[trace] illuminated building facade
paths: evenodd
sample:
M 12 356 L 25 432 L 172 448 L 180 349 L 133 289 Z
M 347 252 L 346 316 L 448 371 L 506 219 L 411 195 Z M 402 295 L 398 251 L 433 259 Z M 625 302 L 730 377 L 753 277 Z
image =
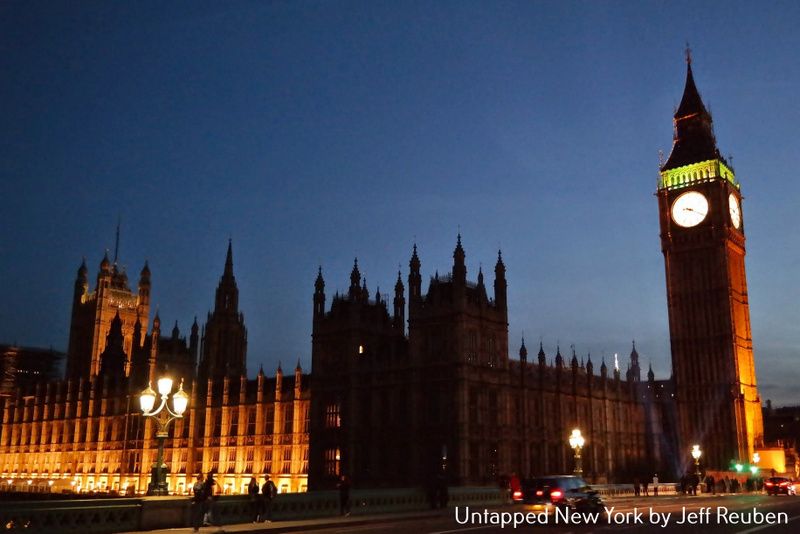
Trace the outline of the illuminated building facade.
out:
M 687 52 L 687 75 L 683 97 L 674 116 L 674 142 L 669 158 L 662 166 L 657 194 L 660 218 L 661 242 L 665 265 L 673 373 L 679 416 L 679 449 L 688 450 L 694 442 L 702 444 L 706 466 L 726 469 L 732 461 L 749 461 L 757 447 L 764 445 L 761 403 L 756 384 L 745 268 L 745 225 L 740 187 L 731 165 L 721 156 L 716 144 L 711 115 L 703 104 L 694 82 L 690 57 Z
M 465 254 L 459 235 L 451 274 L 431 277 L 426 294 L 422 292 L 421 260 L 414 246 L 408 279 L 408 335 L 405 331 L 405 288 L 398 272 L 392 304 L 377 291 L 372 299 L 355 262 L 347 295 L 336 294 L 328 311 L 321 270 L 314 285 L 312 362 L 315 389 L 312 397 L 310 482 L 312 489 L 332 487 L 338 474 L 350 476 L 354 484 L 369 487 L 425 484 L 443 472 L 451 484 L 493 484 L 502 476 L 572 472 L 573 453 L 565 440 L 573 428 L 579 427 L 587 438 L 583 452 L 585 473 L 594 481 L 621 478 L 658 469 L 669 440 L 663 434 L 663 382 L 655 382 L 652 369 L 643 383 L 635 346 L 625 378 L 617 367 L 610 375 L 604 361 L 597 375 L 591 357 L 579 362 L 574 350 L 568 363 L 559 352 L 549 360 L 541 347 L 535 362 L 529 362 L 523 341 L 519 360 L 509 360 L 505 263 L 499 254 L 496 262 L 493 299 L 489 297 L 481 269 L 476 282 L 468 281 Z
M 201 335 L 196 320 L 188 340 L 181 336 L 176 323 L 169 337 L 160 336 L 161 321 L 156 313 L 149 335 L 146 330 L 150 283 L 150 269 L 145 265 L 140 278 L 138 296 L 129 291 L 124 273 L 104 257 L 94 294 L 87 292 L 85 263 L 78 272 L 69 347 L 85 351 L 68 353 L 67 378 L 17 387 L 3 400 L 0 439 L 0 468 L 4 489 L 145 492 L 158 449 L 153 422 L 146 422 L 140 411 L 138 396 L 148 383 L 164 373 L 183 383 L 191 398 L 184 418 L 175 421 L 165 445 L 165 458 L 170 470 L 167 479 L 171 492 L 188 492 L 196 472 L 218 471 L 218 481 L 226 492 L 241 493 L 251 477 L 270 473 L 281 492 L 304 491 L 307 486 L 309 389 L 309 378 L 298 365 L 293 374 L 285 377 L 279 366 L 275 377 L 268 377 L 260 370 L 255 380 L 247 380 L 244 366 L 246 339 L 243 316 L 238 309 L 238 292 L 233 274 L 232 252 L 229 244 L 224 272 L 219 285 L 215 307 Z M 91 308 L 95 318 L 85 316 Z M 198 353 L 203 355 L 197 371 Z M 102 341 L 95 339 L 101 331 Z

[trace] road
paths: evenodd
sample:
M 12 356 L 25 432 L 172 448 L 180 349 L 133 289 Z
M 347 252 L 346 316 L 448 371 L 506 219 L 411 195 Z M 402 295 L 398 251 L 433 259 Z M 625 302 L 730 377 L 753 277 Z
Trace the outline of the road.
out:
M 538 514 L 530 506 L 520 505 L 488 509 L 470 507 L 470 512 L 479 512 L 474 521 L 465 521 L 465 510 L 459 509 L 459 523 L 453 510 L 438 516 L 412 520 L 376 522 L 365 525 L 344 526 L 305 531 L 316 534 L 457 534 L 462 532 L 472 534 L 507 531 L 568 534 L 624 532 L 632 534 L 640 532 L 731 533 L 743 534 L 768 533 L 800 533 L 800 497 L 752 495 L 639 498 L 620 498 L 607 501 L 607 508 L 613 508 L 611 518 L 600 516 L 597 524 L 586 524 L 580 516 L 556 518 L 554 514 L 529 516 L 536 523 L 519 525 L 515 530 L 511 524 L 501 528 L 498 521 L 487 525 L 486 518 L 492 519 L 492 513 L 519 513 L 518 520 L 528 513 Z

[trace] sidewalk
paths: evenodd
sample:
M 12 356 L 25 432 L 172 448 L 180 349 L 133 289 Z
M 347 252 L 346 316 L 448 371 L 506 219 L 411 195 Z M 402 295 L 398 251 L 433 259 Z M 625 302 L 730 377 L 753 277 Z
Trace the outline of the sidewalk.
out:
M 303 520 L 274 521 L 269 523 L 242 523 L 219 526 L 203 527 L 198 531 L 204 534 L 225 533 L 264 533 L 287 532 L 302 532 L 310 529 L 333 528 L 340 526 L 345 526 L 349 527 L 382 522 L 398 522 L 440 517 L 447 515 L 452 515 L 452 509 L 409 512 L 403 513 L 362 515 L 345 517 L 337 516 L 322 518 Z M 184 527 L 159 530 L 145 531 L 152 534 L 164 534 L 189 533 L 194 530 L 190 527 Z M 123 534 L 134 534 L 131 532 Z

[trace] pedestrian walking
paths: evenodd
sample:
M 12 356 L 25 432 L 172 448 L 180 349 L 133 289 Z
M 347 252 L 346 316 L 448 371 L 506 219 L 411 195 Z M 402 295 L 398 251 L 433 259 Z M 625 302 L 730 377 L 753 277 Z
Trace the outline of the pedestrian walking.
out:
M 219 483 L 213 478 L 217 471 L 212 469 L 208 474 L 206 479 L 203 483 L 203 526 L 211 526 L 216 518 L 215 517 L 214 503 L 215 495 L 218 491 Z
M 649 496 L 648 488 L 649 486 L 649 482 L 646 478 L 643 482 L 643 488 L 644 496 Z
M 267 522 L 272 522 L 272 507 L 273 501 L 277 494 L 277 488 L 271 479 L 269 474 L 264 474 L 264 482 L 261 489 L 261 504 L 262 508 L 260 514 L 260 520 Z
M 255 477 L 251 477 L 247 487 L 249 502 L 252 520 L 253 523 L 258 523 L 260 511 L 259 486 Z
M 350 516 L 350 483 L 345 475 L 341 475 L 338 485 L 339 494 L 340 502 L 340 514 L 343 516 Z
M 638 498 L 641 494 L 641 490 L 640 481 L 638 477 L 634 477 L 633 481 L 634 491 L 634 496 Z
M 192 487 L 191 520 L 191 524 L 195 532 L 199 531 L 199 529 L 203 522 L 204 508 L 204 502 L 205 498 L 204 493 L 204 485 L 202 473 L 197 473 L 196 481 Z
M 658 496 L 658 487 L 659 481 L 658 476 L 656 473 L 653 477 L 653 496 L 656 497 Z

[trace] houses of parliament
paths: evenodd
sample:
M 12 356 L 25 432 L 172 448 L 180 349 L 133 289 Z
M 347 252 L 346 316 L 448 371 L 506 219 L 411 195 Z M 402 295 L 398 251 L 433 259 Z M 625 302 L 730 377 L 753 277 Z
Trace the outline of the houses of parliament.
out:
M 548 356 L 541 345 L 531 357 L 524 340 L 513 346 L 508 333 L 508 287 L 505 261 L 498 251 L 491 282 L 479 268 L 473 279 L 468 274 L 467 253 L 458 235 L 449 273 L 423 279 L 423 253 L 413 245 L 406 278 L 398 271 L 393 294 L 370 293 L 356 259 L 346 293 L 328 296 L 321 267 L 312 288 L 312 377 L 298 366 L 291 375 L 247 377 L 247 333 L 239 304 L 230 243 L 213 308 L 201 329 L 196 319 L 186 340 L 176 326 L 165 336 L 157 312 L 150 324 L 151 271 L 145 263 L 134 292 L 116 262 L 103 257 L 93 291 L 89 291 L 88 268 L 82 263 L 76 276 L 65 378 L 19 386 L 3 398 L 0 473 L 12 485 L 50 483 L 58 489 L 145 491 L 157 448 L 153 429 L 138 410 L 138 393 L 159 376 L 169 373 L 190 394 L 189 411 L 173 428 L 166 445 L 169 487 L 172 492 L 185 492 L 194 473 L 216 470 L 227 491 L 240 493 L 250 477 L 270 473 L 282 492 L 332 488 L 343 473 L 358 487 L 423 485 L 438 475 L 455 485 L 490 485 L 506 474 L 539 475 L 573 471 L 573 453 L 566 440 L 573 427 L 584 434 L 583 473 L 593 482 L 629 480 L 634 476 L 677 475 L 688 467 L 690 444 L 702 443 L 704 468 L 725 470 L 732 461 L 747 461 L 763 443 L 763 427 L 755 376 L 744 260 L 744 222 L 739 181 L 717 148 L 710 115 L 699 96 L 688 55 L 683 97 L 673 118 L 674 138 L 670 157 L 662 164 L 657 192 L 661 250 L 664 256 L 673 375 L 657 381 L 651 368 L 644 375 L 634 343 L 625 367 L 560 347 Z

